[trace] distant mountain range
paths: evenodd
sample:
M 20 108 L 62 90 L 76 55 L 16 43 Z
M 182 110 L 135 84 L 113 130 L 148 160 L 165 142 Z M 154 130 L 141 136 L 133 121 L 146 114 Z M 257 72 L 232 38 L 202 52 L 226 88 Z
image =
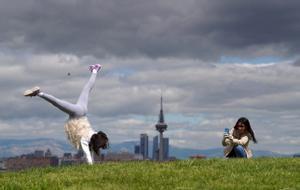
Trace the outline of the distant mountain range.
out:
M 0 139 L 0 158 L 19 156 L 19 155 L 32 153 L 36 150 L 45 150 L 50 149 L 54 155 L 62 156 L 66 152 L 70 152 L 75 153 L 76 151 L 67 141 L 63 141 L 54 139 L 41 138 L 39 139 L 24 139 L 20 140 L 12 139 Z M 170 156 L 173 156 L 179 159 L 187 159 L 193 155 L 203 155 L 209 158 L 219 157 L 223 157 L 223 147 L 203 150 L 191 149 L 185 148 L 181 148 L 170 146 L 169 153 Z M 114 152 L 127 152 L 134 153 L 134 146 L 140 144 L 136 141 L 130 141 L 116 144 L 110 144 L 110 149 L 107 151 Z M 276 153 L 269 151 L 253 150 L 255 157 L 263 157 L 261 156 L 270 157 L 288 157 L 293 155 L 288 155 Z M 152 157 L 152 144 L 153 143 L 149 142 L 149 156 Z
M 223 157 L 223 148 L 221 147 L 217 148 L 205 149 L 201 150 L 197 149 L 181 148 L 173 146 L 170 146 L 169 152 L 169 156 L 173 156 L 179 159 L 187 159 L 191 156 L 196 155 L 203 155 L 209 158 L 218 158 Z M 125 142 L 117 144 L 112 144 L 111 146 L 111 150 L 116 152 L 121 151 L 133 152 L 134 148 L 134 146 L 139 144 L 140 143 L 136 141 L 128 141 L 130 142 Z M 252 150 L 253 152 L 254 157 L 291 157 L 292 155 L 283 154 L 277 153 L 271 151 L 259 150 Z M 149 155 L 151 158 L 152 154 L 152 144 L 153 143 L 149 142 Z
M 36 150 L 41 150 L 45 151 L 49 148 L 53 154 L 58 155 L 63 155 L 64 152 L 70 152 L 74 151 L 71 146 L 66 142 L 54 139 L 41 138 L 39 139 L 20 139 L 22 140 L 16 139 L 0 139 L 0 158 L 2 157 L 6 157 L 19 156 L 19 155 L 32 153 Z

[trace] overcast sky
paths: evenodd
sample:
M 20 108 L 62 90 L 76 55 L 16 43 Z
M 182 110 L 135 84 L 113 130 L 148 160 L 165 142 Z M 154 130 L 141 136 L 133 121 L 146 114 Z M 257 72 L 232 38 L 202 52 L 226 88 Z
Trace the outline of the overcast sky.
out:
M 38 85 L 44 91 L 74 103 L 89 76 L 88 65 L 98 63 L 104 65 L 90 97 L 89 114 L 90 121 L 96 130 L 101 130 L 107 133 L 112 143 L 134 140 L 138 141 L 140 133 L 147 133 L 151 139 L 158 134 L 155 130 L 155 125 L 158 119 L 160 97 L 163 93 L 165 117 L 169 129 L 164 134 L 170 138 L 170 144 L 180 147 L 203 149 L 220 147 L 224 127 L 232 127 L 239 117 L 243 116 L 249 119 L 259 142 L 250 146 L 256 150 L 268 150 L 283 153 L 291 153 L 300 152 L 300 80 L 300 61 L 298 53 L 300 49 L 300 0 L 254 0 L 250 1 L 230 0 L 221 1 L 201 0 L 121 0 L 25 0 L 0 0 L 0 127 L 0 138 L 35 138 L 46 137 L 66 140 L 63 127 L 68 116 L 38 97 L 26 98 L 22 95 L 25 89 Z

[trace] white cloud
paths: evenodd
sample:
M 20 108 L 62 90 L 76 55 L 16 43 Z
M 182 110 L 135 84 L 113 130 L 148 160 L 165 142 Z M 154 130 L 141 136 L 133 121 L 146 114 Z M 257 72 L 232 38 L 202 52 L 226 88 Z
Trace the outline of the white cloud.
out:
M 282 152 L 296 150 L 287 148 L 298 143 L 296 137 L 289 136 L 296 132 L 299 111 L 297 110 L 298 104 L 299 89 L 296 85 L 298 81 L 299 68 L 285 63 L 280 63 L 260 66 L 229 64 L 200 64 L 195 60 L 180 60 L 179 66 L 171 67 L 173 61 L 142 59 L 147 67 L 137 69 L 128 76 L 113 75 L 114 71 L 121 72 L 116 66 L 112 67 L 106 63 L 119 63 L 123 61 L 116 58 L 102 60 L 94 58 L 80 57 L 72 55 L 51 54 L 47 55 L 28 55 L 25 64 L 17 64 L 18 60 L 7 56 L 2 56 L 2 60 L 10 60 L 11 66 L 7 64 L 1 65 L 4 78 L 10 83 L 15 83 L 17 86 L 6 86 L 7 93 L 12 95 L 1 94 L 1 114 L 4 119 L 0 131 L 7 137 L 38 137 L 43 136 L 64 138 L 62 127 L 67 116 L 38 97 L 30 98 L 22 97 L 22 90 L 39 83 L 43 90 L 68 101 L 75 102 L 82 87 L 89 77 L 88 63 L 102 63 L 104 67 L 99 76 L 90 97 L 89 114 L 96 129 L 106 131 L 109 135 L 112 142 L 117 142 L 129 140 L 139 140 L 139 133 L 148 133 L 151 137 L 157 134 L 154 127 L 158 117 L 161 91 L 164 96 L 164 109 L 166 114 L 165 119 L 170 124 L 165 134 L 170 137 L 170 143 L 176 146 L 195 148 L 219 147 L 224 127 L 232 127 L 239 116 L 247 116 L 253 123 L 253 127 L 258 137 L 259 143 L 255 147 L 259 149 L 263 148 Z M 273 138 L 264 138 L 264 136 L 278 138 L 283 134 L 286 135 L 287 140 L 281 140 L 277 142 L 286 145 L 277 147 Z M 14 75 L 22 76 L 22 80 L 15 79 Z M 66 72 L 71 70 L 72 75 L 67 77 Z M 138 60 L 124 61 L 129 64 Z M 161 66 L 162 63 L 169 66 Z

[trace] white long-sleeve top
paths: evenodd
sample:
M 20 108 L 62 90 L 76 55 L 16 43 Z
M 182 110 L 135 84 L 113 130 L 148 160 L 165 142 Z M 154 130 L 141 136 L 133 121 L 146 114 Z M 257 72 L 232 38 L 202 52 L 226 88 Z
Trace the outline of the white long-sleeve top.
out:
M 251 158 L 253 155 L 251 150 L 248 145 L 249 145 L 250 140 L 252 139 L 250 134 L 248 133 L 247 133 L 243 135 L 239 135 L 239 133 L 233 128 L 232 128 L 229 133 L 233 138 L 231 141 L 229 138 L 225 138 L 223 135 L 222 144 L 224 147 L 225 145 L 224 152 L 224 156 L 227 157 L 228 155 L 232 150 L 235 145 L 239 145 L 243 146 L 244 149 L 247 156 L 247 158 Z
M 84 153 L 88 164 L 93 164 L 93 156 L 89 148 L 89 143 L 92 136 L 92 135 L 96 133 L 91 127 L 91 126 L 87 118 L 88 117 L 82 116 L 84 117 L 70 117 L 67 121 L 64 127 L 68 139 L 73 146 L 77 149 L 83 148 L 82 149 Z

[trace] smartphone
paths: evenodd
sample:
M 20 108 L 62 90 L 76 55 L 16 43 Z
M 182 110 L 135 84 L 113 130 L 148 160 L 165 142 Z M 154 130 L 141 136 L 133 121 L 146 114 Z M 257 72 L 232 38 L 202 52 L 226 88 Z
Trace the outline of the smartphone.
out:
M 224 131 L 224 133 L 229 134 L 229 128 L 225 128 Z

